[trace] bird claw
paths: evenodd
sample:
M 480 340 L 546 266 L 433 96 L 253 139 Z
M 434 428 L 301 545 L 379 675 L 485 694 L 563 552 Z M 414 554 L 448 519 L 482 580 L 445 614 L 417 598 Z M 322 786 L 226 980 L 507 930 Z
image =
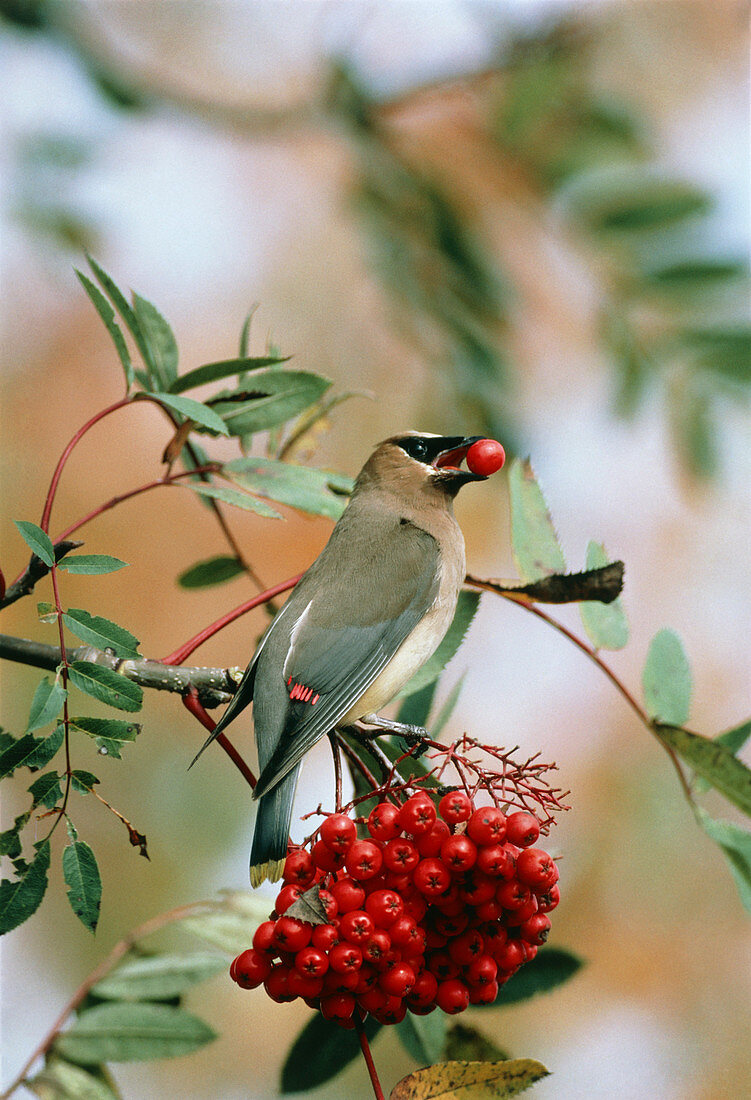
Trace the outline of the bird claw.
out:
M 431 737 L 429 733 L 423 726 L 391 720 L 375 714 L 362 715 L 361 721 L 365 724 L 379 727 L 383 732 L 396 734 L 403 737 L 409 744 L 416 744 Z

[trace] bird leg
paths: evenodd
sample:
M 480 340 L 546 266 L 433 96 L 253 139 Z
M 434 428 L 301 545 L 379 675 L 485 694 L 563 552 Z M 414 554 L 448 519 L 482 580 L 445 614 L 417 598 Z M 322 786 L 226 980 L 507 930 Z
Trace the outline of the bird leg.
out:
M 397 734 L 405 739 L 408 744 L 414 745 L 431 738 L 429 732 L 422 726 L 391 720 L 372 713 L 362 716 L 360 721 L 367 725 L 380 727 L 380 731 L 373 736 L 379 736 L 380 732 L 391 734 Z

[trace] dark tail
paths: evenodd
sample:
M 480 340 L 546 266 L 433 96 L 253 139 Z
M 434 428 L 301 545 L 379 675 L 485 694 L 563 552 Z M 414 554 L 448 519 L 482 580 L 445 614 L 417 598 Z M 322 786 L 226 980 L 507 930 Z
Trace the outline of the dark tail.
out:
M 250 858 L 250 881 L 255 888 L 267 878 L 272 882 L 277 881 L 282 875 L 287 852 L 294 795 L 300 768 L 299 764 L 259 799 Z

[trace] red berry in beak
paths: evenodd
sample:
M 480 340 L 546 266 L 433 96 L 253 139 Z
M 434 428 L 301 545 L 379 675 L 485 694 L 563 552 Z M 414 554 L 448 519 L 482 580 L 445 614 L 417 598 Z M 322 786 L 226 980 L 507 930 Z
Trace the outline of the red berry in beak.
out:
M 505 451 L 501 444 L 494 440 L 485 438 L 477 441 L 470 447 L 466 457 L 467 465 L 470 471 L 480 476 L 488 476 L 501 469 L 505 461 Z

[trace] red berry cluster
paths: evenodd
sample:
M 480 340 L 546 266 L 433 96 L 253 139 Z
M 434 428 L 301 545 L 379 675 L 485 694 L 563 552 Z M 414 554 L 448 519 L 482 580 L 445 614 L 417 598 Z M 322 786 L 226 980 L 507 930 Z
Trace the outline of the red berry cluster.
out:
M 263 985 L 273 1001 L 291 1001 L 300 997 L 326 1017 L 351 1028 L 356 1008 L 387 1025 L 401 1021 L 408 1010 L 421 1016 L 438 1007 L 450 1015 L 495 1000 L 499 989 L 545 942 L 551 925 L 547 913 L 559 903 L 558 870 L 551 856 L 534 846 L 541 830 L 536 816 L 523 810 L 506 815 L 495 806 L 476 807 L 462 790 L 443 795 L 438 806 L 422 790 L 398 806 L 384 800 L 373 809 L 367 822 L 370 839 L 358 839 L 354 820 L 340 812 L 327 817 L 311 850 L 296 849 L 287 856 L 282 886 L 271 918 L 260 925 L 249 948 L 233 961 L 229 974 L 243 989 Z M 329 922 L 317 925 L 285 914 L 291 905 L 316 883 L 316 894 Z

